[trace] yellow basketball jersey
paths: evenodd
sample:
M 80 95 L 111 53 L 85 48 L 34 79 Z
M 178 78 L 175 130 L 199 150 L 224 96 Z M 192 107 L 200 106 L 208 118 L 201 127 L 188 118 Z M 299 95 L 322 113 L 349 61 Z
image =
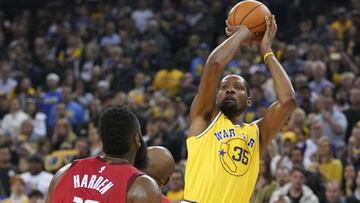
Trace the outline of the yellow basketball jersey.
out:
M 248 203 L 252 195 L 254 187 L 256 183 L 259 171 L 259 131 L 256 123 L 244 124 L 243 126 L 235 125 L 223 114 L 219 113 L 205 131 L 199 135 L 187 138 L 188 156 L 185 178 L 185 185 L 184 200 L 188 202 L 205 203 Z

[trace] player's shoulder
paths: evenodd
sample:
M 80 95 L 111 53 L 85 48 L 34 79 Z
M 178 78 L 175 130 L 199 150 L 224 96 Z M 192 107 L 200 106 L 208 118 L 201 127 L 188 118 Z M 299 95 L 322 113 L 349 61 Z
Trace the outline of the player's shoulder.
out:
M 161 202 L 161 192 L 155 180 L 154 179 L 147 175 L 139 175 L 133 182 L 129 187 L 129 189 L 127 195 L 128 200 L 131 200 L 128 202 L 138 202 L 140 200 L 145 200 L 148 202 Z M 136 201 L 130 201 L 132 200 L 138 200 Z
M 144 189 L 149 188 L 153 188 L 158 189 L 158 186 L 155 180 L 149 176 L 147 175 L 139 175 L 133 182 L 130 187 L 131 189 L 131 187 L 146 188 Z

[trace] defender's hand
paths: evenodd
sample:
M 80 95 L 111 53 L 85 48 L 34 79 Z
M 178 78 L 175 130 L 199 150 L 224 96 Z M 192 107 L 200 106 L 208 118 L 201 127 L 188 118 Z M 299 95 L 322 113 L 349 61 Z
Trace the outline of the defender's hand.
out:
M 270 15 L 272 16 L 267 16 L 265 17 L 266 23 L 266 30 L 260 45 L 261 54 L 263 55 L 268 52 L 271 51 L 271 47 L 273 42 L 273 40 L 276 34 L 277 28 L 276 20 L 274 15 Z

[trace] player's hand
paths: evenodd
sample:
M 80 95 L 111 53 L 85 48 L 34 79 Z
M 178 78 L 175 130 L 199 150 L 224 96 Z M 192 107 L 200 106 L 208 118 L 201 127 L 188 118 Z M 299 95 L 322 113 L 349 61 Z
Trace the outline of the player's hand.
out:
M 262 55 L 263 55 L 268 52 L 271 51 L 271 47 L 273 42 L 273 40 L 276 34 L 277 28 L 276 20 L 274 15 L 270 15 L 272 16 L 267 16 L 265 17 L 266 23 L 266 30 L 262 40 L 260 44 L 260 48 Z
M 238 32 L 244 33 L 243 34 L 245 38 L 245 40 L 249 40 L 253 38 L 254 36 L 254 34 L 244 25 L 237 25 L 233 26 L 229 24 L 227 20 L 226 21 L 226 26 L 225 31 L 227 36 L 229 37 L 235 33 Z

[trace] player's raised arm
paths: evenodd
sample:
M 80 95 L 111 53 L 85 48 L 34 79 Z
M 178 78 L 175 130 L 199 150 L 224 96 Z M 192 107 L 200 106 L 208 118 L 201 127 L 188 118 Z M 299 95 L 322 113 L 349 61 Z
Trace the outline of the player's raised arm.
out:
M 294 90 L 290 81 L 285 71 L 272 52 L 271 48 L 272 42 L 275 36 L 277 28 L 276 22 L 274 16 L 267 16 L 266 19 L 266 31 L 260 45 L 262 55 L 270 70 L 274 83 L 276 93 L 277 97 L 277 101 L 272 104 L 267 110 L 264 116 L 260 121 L 259 124 L 261 147 L 262 150 L 266 144 L 270 143 L 277 133 L 287 120 L 295 108 L 296 107 L 295 100 L 295 95 Z
M 217 89 L 220 78 L 226 66 L 229 62 L 234 56 L 240 45 L 247 40 L 252 38 L 253 36 L 252 32 L 248 30 L 248 27 L 242 25 L 238 26 L 228 26 L 226 29 L 226 34 L 230 37 L 213 50 L 209 56 L 206 62 L 202 71 L 201 81 L 199 86 L 197 95 L 194 100 L 191 109 L 191 120 L 194 120 L 197 116 L 202 116 L 209 121 L 215 112 L 216 96 Z

